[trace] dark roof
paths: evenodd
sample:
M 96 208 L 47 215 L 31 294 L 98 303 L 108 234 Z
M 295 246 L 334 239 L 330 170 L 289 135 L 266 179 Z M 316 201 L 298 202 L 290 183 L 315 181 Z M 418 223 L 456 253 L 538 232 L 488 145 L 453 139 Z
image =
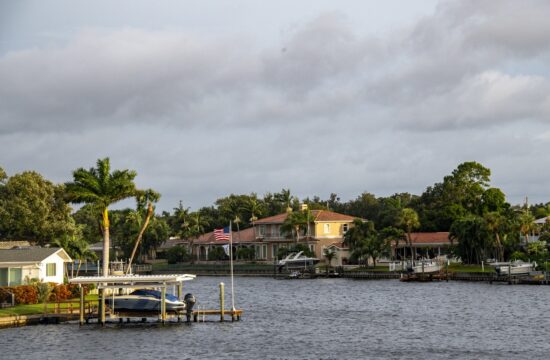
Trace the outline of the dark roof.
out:
M 0 263 L 6 263 L 29 262 L 39 262 L 43 260 L 53 254 L 64 249 L 58 248 L 48 248 L 30 247 L 32 248 L 10 249 L 0 249 Z

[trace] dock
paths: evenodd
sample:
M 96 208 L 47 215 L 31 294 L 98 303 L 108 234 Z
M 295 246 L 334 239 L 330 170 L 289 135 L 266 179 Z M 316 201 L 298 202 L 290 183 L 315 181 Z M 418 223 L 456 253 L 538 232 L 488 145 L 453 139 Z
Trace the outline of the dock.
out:
M 121 275 L 86 277 L 80 277 L 69 279 L 70 283 L 78 284 L 80 288 L 80 296 L 79 319 L 80 324 L 88 323 L 96 317 L 97 322 L 103 325 L 107 322 L 107 315 L 112 319 L 118 319 L 118 323 L 123 323 L 125 317 L 127 323 L 133 318 L 139 318 L 142 322 L 146 322 L 148 318 L 157 317 L 160 322 L 164 324 L 169 320 L 175 319 L 179 323 L 184 316 L 189 323 L 192 319 L 197 323 L 202 316 L 203 322 L 207 316 L 217 315 L 222 323 L 226 316 L 230 316 L 232 321 L 240 321 L 243 311 L 233 308 L 229 310 L 225 309 L 224 283 L 220 283 L 220 305 L 219 309 L 201 309 L 192 311 L 191 305 L 185 312 L 169 312 L 166 308 L 166 288 L 173 285 L 177 290 L 177 295 L 178 299 L 182 299 L 182 294 L 183 282 L 192 280 L 197 276 L 189 274 L 171 274 L 169 275 Z M 117 312 L 115 308 L 107 310 L 106 302 L 107 296 L 107 291 L 113 293 L 122 289 L 139 289 L 142 288 L 155 288 L 161 290 L 161 294 L 160 311 L 130 311 L 126 310 Z M 99 298 L 97 312 L 86 315 L 84 297 L 84 290 L 82 285 L 95 284 L 99 291 Z

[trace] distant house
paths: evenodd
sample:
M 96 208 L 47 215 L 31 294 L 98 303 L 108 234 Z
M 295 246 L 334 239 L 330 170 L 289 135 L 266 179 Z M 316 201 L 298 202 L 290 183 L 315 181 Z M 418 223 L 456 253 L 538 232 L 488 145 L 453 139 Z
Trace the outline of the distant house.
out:
M 412 250 L 415 258 L 423 257 L 424 258 L 432 258 L 440 256 L 447 255 L 449 249 L 452 244 L 449 236 L 449 232 L 416 232 L 411 234 Z M 392 243 L 392 255 L 399 259 L 406 259 L 410 258 L 410 250 L 406 240 L 400 240 L 396 248 L 394 240 Z
M 63 283 L 65 269 L 64 264 L 72 261 L 68 254 L 61 248 L 48 248 L 31 247 L 27 248 L 5 249 L 0 249 L 0 286 L 12 286 L 24 284 L 26 279 L 38 279 L 44 282 Z

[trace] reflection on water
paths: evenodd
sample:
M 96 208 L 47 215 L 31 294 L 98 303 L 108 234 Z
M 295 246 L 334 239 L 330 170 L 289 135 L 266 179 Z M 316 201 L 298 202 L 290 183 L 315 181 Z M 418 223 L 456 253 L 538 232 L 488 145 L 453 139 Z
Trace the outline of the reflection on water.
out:
M 161 325 L 153 324 L 109 325 L 104 328 L 93 325 L 80 327 L 76 324 L 42 325 L 0 330 L 0 359 L 147 359 L 413 359 L 548 359 L 550 348 L 550 286 L 516 286 L 453 282 L 429 283 L 401 283 L 397 281 L 357 281 L 342 279 L 304 280 L 275 280 L 267 278 L 235 278 L 236 307 L 245 310 L 242 322 Z M 217 284 L 222 281 L 229 285 L 229 278 L 201 277 L 187 284 L 185 291 L 194 293 L 198 299 L 198 304 L 206 308 L 217 308 L 219 296 Z M 226 303 L 230 302 L 229 286 L 226 286 Z

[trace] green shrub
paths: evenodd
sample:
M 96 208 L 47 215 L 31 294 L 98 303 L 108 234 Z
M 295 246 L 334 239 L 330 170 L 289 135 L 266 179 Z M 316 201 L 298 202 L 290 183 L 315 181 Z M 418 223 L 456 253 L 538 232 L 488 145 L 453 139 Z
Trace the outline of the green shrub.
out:
M 208 260 L 213 261 L 220 260 L 224 260 L 228 259 L 228 257 L 224 250 L 221 246 L 218 246 L 211 248 L 209 252 L 208 253 Z
M 189 259 L 189 256 L 185 247 L 178 245 L 173 247 L 166 251 L 166 258 L 168 263 L 170 264 L 174 264 L 176 263 L 185 261 Z

